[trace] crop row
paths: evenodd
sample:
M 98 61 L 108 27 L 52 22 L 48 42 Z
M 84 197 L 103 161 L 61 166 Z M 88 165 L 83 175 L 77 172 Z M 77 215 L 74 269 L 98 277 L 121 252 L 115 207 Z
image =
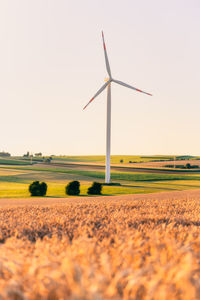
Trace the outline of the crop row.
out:
M 124 200 L 116 199 L 111 200 L 90 198 L 89 200 L 68 199 L 65 204 L 56 205 L 9 207 L 0 209 L 0 252 L 0 294 L 3 299 L 55 299 L 113 299 L 200 299 L 200 284 L 199 280 L 200 266 L 200 238 L 199 234 L 200 222 L 200 194 L 195 193 L 189 198 L 187 194 L 180 197 L 173 195 L 169 197 L 153 195 Z

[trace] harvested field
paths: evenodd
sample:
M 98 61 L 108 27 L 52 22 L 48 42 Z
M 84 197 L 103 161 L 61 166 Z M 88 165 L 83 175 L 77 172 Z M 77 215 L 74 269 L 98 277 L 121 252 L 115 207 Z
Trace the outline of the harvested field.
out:
M 26 200 L 31 205 L 25 205 L 25 199 L 1 200 L 0 217 L 0 254 L 0 296 L 4 299 L 105 299 L 200 299 L 200 283 L 199 279 L 200 271 L 200 204 L 200 191 L 195 191 L 176 192 L 142 195 L 134 195 L 88 198 L 90 197 L 62 199 L 38 199 Z
M 167 165 L 174 165 L 174 164 L 178 166 L 179 165 L 184 165 L 188 164 L 188 163 L 192 165 L 196 165 L 200 167 L 200 162 L 199 158 L 198 160 L 193 159 L 191 160 L 176 160 L 174 161 L 173 159 L 169 161 L 163 161 L 145 162 L 136 163 L 135 162 L 134 167 L 143 168 L 163 168 Z M 130 166 L 132 164 L 126 164 L 126 166 Z

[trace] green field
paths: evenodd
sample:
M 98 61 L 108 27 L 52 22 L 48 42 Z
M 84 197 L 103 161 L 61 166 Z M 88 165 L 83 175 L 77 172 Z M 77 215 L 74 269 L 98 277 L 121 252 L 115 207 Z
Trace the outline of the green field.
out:
M 98 181 L 103 183 L 105 176 L 104 169 L 98 169 L 98 163 L 104 163 L 104 156 L 66 156 L 62 157 L 53 157 L 52 163 L 44 163 L 40 157 L 37 161 L 32 160 L 32 166 L 30 163 L 30 158 L 17 157 L 5 158 L 0 158 L 0 198 L 29 197 L 28 187 L 31 182 L 36 180 L 45 181 L 48 185 L 47 197 L 66 197 L 65 191 L 65 187 L 69 181 L 75 180 L 79 180 L 81 184 L 81 196 L 86 196 L 88 188 L 93 181 Z M 190 189 L 196 189 L 200 188 L 200 172 L 194 173 L 190 172 L 182 173 L 175 172 L 163 174 L 157 169 L 149 169 L 145 171 L 141 169 L 140 172 L 134 171 L 134 169 L 129 167 L 115 169 L 114 166 L 111 174 L 112 182 L 120 183 L 120 186 L 103 186 L 103 195 L 110 195 L 148 193 L 166 191 L 170 191 Z M 172 158 L 168 156 L 112 156 L 112 162 L 116 163 L 123 159 L 125 163 L 128 160 L 137 161 L 145 160 L 147 161 L 168 160 Z M 81 164 L 81 162 L 92 163 L 92 166 Z M 58 164 L 53 162 L 61 162 Z
M 174 160 L 174 156 L 165 156 L 161 155 L 147 156 L 123 155 L 111 155 L 111 164 L 116 164 L 120 163 L 120 160 L 123 160 L 123 163 L 129 163 L 129 161 L 135 162 L 145 162 L 164 161 L 172 161 Z M 74 162 L 80 162 L 101 163 L 105 163 L 105 156 L 99 155 L 97 156 L 57 156 L 52 158 L 59 161 Z M 189 156 L 176 156 L 177 160 L 182 160 L 191 159 L 189 160 L 195 159 L 199 159 L 199 157 Z
M 175 159 L 171 156 L 153 156 L 149 157 L 143 156 L 123 155 L 112 155 L 111 158 L 111 164 L 121 163 L 120 162 L 120 160 L 123 160 L 123 163 L 129 163 L 129 161 L 136 162 L 144 162 L 164 160 L 169 161 Z M 100 156 L 63 156 L 55 157 L 56 160 L 64 161 L 69 162 L 88 162 L 93 163 L 91 162 L 101 163 L 105 163 L 105 156 L 98 155 Z
M 6 158 L 7 159 L 1 158 L 0 159 L 0 165 L 30 165 L 30 162 L 29 161 L 25 161 L 16 159 L 12 159 Z

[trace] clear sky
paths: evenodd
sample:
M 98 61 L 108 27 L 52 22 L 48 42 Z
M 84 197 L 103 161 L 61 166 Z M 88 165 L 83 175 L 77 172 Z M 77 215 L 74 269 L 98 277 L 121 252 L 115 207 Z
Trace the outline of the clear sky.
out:
M 0 0 L 0 98 L 1 108 L 0 121 L 1 131 L 0 150 L 8 151 L 14 155 L 23 154 L 27 151 L 48 154 L 82 155 L 89 154 L 105 154 L 106 120 L 106 90 L 83 112 L 83 107 L 103 84 L 107 75 L 105 65 L 101 36 L 101 32 L 103 28 L 113 77 L 151 93 L 153 98 L 114 84 L 112 86 L 112 133 L 111 154 L 183 154 L 200 155 L 200 0 L 194 0 L 106 0 L 4 0 Z

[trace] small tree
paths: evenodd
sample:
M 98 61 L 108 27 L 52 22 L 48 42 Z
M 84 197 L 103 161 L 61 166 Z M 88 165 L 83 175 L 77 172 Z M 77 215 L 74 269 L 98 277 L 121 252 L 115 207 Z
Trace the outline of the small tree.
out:
M 35 181 L 33 182 L 29 185 L 29 191 L 31 194 L 31 196 L 45 196 L 47 191 L 47 184 L 44 182 Z
M 46 158 L 45 157 L 44 162 L 49 163 L 51 162 L 51 159 L 50 158 Z
M 187 169 L 190 169 L 191 168 L 191 164 L 189 163 L 187 163 L 186 166 Z
M 70 181 L 66 187 L 66 194 L 71 195 L 79 195 L 80 193 L 80 185 L 79 181 L 71 181 L 71 183 Z
M 92 186 L 88 188 L 88 189 L 87 193 L 90 195 L 101 195 L 102 185 L 102 184 L 97 182 L 93 182 Z

